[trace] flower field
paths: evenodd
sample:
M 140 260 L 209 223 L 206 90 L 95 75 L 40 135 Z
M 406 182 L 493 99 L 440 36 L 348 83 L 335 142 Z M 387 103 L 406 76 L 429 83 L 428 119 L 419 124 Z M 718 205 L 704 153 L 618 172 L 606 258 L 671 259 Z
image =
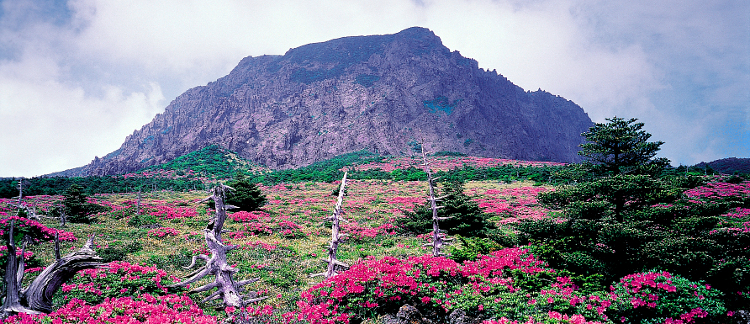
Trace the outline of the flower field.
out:
M 230 213 L 225 226 L 224 243 L 239 246 L 228 255 L 228 263 L 237 270 L 236 279 L 261 278 L 247 288 L 269 298 L 244 310 L 260 322 L 297 323 L 374 323 L 387 314 L 395 314 L 404 303 L 417 306 L 425 315 L 443 319 L 457 308 L 487 323 L 638 323 L 643 310 L 661 320 L 648 323 L 694 323 L 705 317 L 726 318 L 735 311 L 716 302 L 720 292 L 706 284 L 656 269 L 632 274 L 601 289 L 589 289 L 585 282 L 574 282 L 569 273 L 555 269 L 525 246 L 502 246 L 472 261 L 458 262 L 446 257 L 431 257 L 425 235 L 400 234 L 396 221 L 426 201 L 427 184 L 423 181 L 348 180 L 344 199 L 342 231 L 348 236 L 338 250 L 338 259 L 353 266 L 333 279 L 309 278 L 310 274 L 322 272 L 332 229 L 327 219 L 333 212 L 339 182 L 305 182 L 258 185 L 269 202 L 259 211 Z M 63 252 L 78 248 L 85 237 L 96 234 L 96 248 L 100 255 L 115 256 L 108 268 L 82 271 L 53 297 L 57 311 L 45 316 L 20 315 L 6 319 L 6 323 L 208 323 L 220 322 L 238 309 L 216 309 L 215 304 L 201 302 L 207 293 L 188 294 L 185 290 L 166 287 L 191 273 L 185 268 L 196 253 L 207 253 L 203 232 L 213 211 L 205 204 L 196 203 L 207 195 L 201 191 L 180 192 L 158 191 L 143 193 L 139 208 L 137 194 L 97 194 L 88 200 L 111 209 L 97 215 L 94 224 L 68 224 L 61 232 Z M 505 235 L 513 236 L 519 223 L 546 220 L 562 223 L 561 212 L 541 205 L 536 198 L 541 193 L 555 191 L 554 187 L 531 182 L 468 181 L 463 190 Z M 750 182 L 730 183 L 715 181 L 683 192 L 680 205 L 663 208 L 695 208 L 720 202 L 727 204 L 719 215 L 722 233 L 746 233 L 750 231 L 750 210 L 745 202 L 750 194 Z M 44 213 L 61 200 L 61 196 L 25 196 L 22 203 Z M 48 265 L 55 257 L 50 243 L 40 243 L 29 250 L 39 264 Z M 49 228 L 42 233 L 54 233 L 60 224 L 56 219 L 42 219 L 40 223 L 28 221 L 25 225 Z M 10 199 L 0 199 L 0 217 L 15 215 Z M 358 166 L 363 169 L 376 168 L 386 171 L 389 167 L 375 162 Z M 454 168 L 457 158 L 445 159 L 443 168 Z M 506 161 L 472 161 L 480 165 L 510 163 Z M 395 169 L 414 161 L 388 162 Z M 446 252 L 465 247 L 459 242 Z M 737 290 L 740 295 L 750 291 Z

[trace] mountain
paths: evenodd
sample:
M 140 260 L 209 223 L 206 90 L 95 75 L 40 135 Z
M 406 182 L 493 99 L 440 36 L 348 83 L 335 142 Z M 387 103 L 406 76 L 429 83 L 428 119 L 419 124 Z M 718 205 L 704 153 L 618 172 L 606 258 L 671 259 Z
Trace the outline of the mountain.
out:
M 166 162 L 185 154 L 215 144 L 230 150 L 255 163 L 279 169 L 303 166 L 345 153 L 366 150 L 383 155 L 411 154 L 421 140 L 429 151 L 451 151 L 477 156 L 568 162 L 579 161 L 578 146 L 584 139 L 579 135 L 593 125 L 583 109 L 570 101 L 543 91 L 525 91 L 497 73 L 480 69 L 477 62 L 445 47 L 437 36 L 428 29 L 413 27 L 391 35 L 346 37 L 291 49 L 282 56 L 246 57 L 226 76 L 206 85 L 190 89 L 175 99 L 149 123 L 127 137 L 119 149 L 80 168 L 69 170 L 81 175 L 121 174 Z
M 708 162 L 702 162 L 692 167 L 704 170 L 707 166 L 711 169 L 720 173 L 727 174 L 733 174 L 737 173 L 744 174 L 750 174 L 750 158 L 742 158 L 731 157 Z

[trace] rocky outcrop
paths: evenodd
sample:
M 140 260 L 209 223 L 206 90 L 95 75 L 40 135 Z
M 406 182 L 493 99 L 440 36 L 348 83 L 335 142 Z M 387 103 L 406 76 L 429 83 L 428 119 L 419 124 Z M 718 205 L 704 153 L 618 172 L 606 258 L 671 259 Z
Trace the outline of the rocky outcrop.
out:
M 392 35 L 348 37 L 294 48 L 282 56 L 245 57 L 230 74 L 207 85 L 188 90 L 169 104 L 164 112 L 128 137 L 119 149 L 78 170 L 79 174 L 103 175 L 124 173 L 163 162 L 212 144 L 218 144 L 252 161 L 274 168 L 298 167 L 346 153 L 366 149 L 377 153 L 393 155 L 410 154 L 415 143 L 423 139 L 430 151 L 453 151 L 478 156 L 571 162 L 580 160 L 576 154 L 583 139 L 580 134 L 593 124 L 579 105 L 543 91 L 527 92 L 498 74 L 478 68 L 477 62 L 447 49 L 436 35 L 427 29 L 414 27 Z
M 439 323 L 432 319 L 425 318 L 417 308 L 407 304 L 400 307 L 396 315 L 394 316 L 389 314 L 382 317 L 380 322 L 384 324 L 428 324 Z M 460 309 L 454 309 L 447 317 L 448 321 L 447 324 L 478 324 L 480 320 L 468 316 L 464 310 Z

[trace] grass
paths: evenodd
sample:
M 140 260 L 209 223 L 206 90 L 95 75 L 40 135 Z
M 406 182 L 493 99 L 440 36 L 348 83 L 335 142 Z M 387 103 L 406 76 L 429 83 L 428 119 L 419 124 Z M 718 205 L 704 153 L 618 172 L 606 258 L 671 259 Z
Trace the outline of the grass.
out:
M 318 183 L 309 182 L 260 187 L 270 201 L 263 209 L 271 217 L 252 224 L 273 229 L 273 234 L 252 234 L 246 227 L 250 224 L 226 220 L 224 242 L 242 247 L 229 254 L 229 264 L 235 264 L 239 271 L 235 276 L 237 280 L 256 277 L 262 279 L 248 288 L 272 297 L 264 301 L 283 311 L 292 310 L 301 291 L 321 281 L 321 277 L 309 278 L 310 274 L 324 271 L 325 263 L 320 261 L 325 255 L 331 233 L 330 224 L 324 220 L 331 215 L 336 199 L 331 193 L 338 187 L 338 183 Z M 171 274 L 182 278 L 192 271 L 182 268 L 189 263 L 191 256 L 205 250 L 205 242 L 202 235 L 208 217 L 205 206 L 194 203 L 207 196 L 205 192 L 162 192 L 142 193 L 141 209 L 143 214 L 155 213 L 158 226 L 174 229 L 178 234 L 159 237 L 150 232 L 155 229 L 127 225 L 135 215 L 136 193 L 96 195 L 98 202 L 113 207 L 112 211 L 98 215 L 98 222 L 91 224 L 68 224 L 66 230 L 73 232 L 79 240 L 73 243 L 62 242 L 63 254 L 81 246 L 87 236 L 96 235 L 95 241 L 99 249 L 110 247 L 122 248 L 136 242 L 140 243 L 140 249 L 125 256 L 125 261 L 157 266 Z M 350 264 L 367 257 L 424 255 L 429 252 L 422 238 L 397 234 L 392 225 L 404 210 L 411 210 L 420 197 L 426 197 L 427 188 L 425 182 L 378 180 L 350 180 L 347 186 L 348 192 L 343 205 L 345 222 L 343 232 L 351 234 L 351 238 L 341 244 L 337 259 Z M 516 208 L 539 208 L 531 204 L 519 204 L 519 197 L 501 195 L 507 189 L 534 188 L 532 182 L 502 183 L 497 181 L 467 182 L 465 192 L 477 200 L 493 199 L 507 201 Z M 31 251 L 47 265 L 55 259 L 50 243 L 32 247 Z M 304 236 L 292 239 L 280 234 L 280 221 L 288 221 L 298 225 Z M 166 216 L 164 210 L 181 211 L 171 218 Z M 497 214 L 494 218 L 500 223 L 510 215 Z M 45 220 L 47 226 L 56 227 L 60 225 L 53 220 Z M 209 277 L 196 284 L 201 285 L 213 279 Z M 203 293 L 194 300 L 199 301 L 207 294 Z M 487 195 L 488 191 L 501 193 Z

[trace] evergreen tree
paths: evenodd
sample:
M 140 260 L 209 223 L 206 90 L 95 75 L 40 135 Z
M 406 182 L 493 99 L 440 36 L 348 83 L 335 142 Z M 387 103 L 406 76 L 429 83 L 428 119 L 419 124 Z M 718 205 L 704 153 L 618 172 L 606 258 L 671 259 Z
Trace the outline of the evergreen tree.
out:
M 464 183 L 460 181 L 443 182 L 443 195 L 446 196 L 440 205 L 445 207 L 438 210 L 438 217 L 450 217 L 440 221 L 440 230 L 452 235 L 460 235 L 464 237 L 487 237 L 496 227 L 489 219 L 491 216 L 483 212 L 475 201 L 463 193 Z M 417 206 L 414 212 L 406 212 L 406 217 L 398 220 L 398 226 L 404 233 L 423 234 L 428 233 L 432 231 L 432 211 L 429 202 L 424 204 Z
M 644 172 L 649 173 L 663 169 L 670 162 L 664 158 L 652 160 L 664 142 L 660 141 L 654 142 L 647 142 L 652 135 L 642 130 L 644 124 L 639 122 L 634 118 L 627 120 L 616 117 L 606 119 L 609 123 L 597 123 L 586 132 L 582 134 L 588 142 L 581 145 L 582 150 L 578 154 L 585 157 L 587 161 L 594 164 L 605 173 L 619 174 L 632 172 L 639 169 Z
M 253 183 L 246 179 L 242 173 L 238 173 L 233 182 L 227 184 L 235 190 L 229 192 L 226 203 L 239 207 L 239 210 L 248 211 L 253 211 L 258 209 L 267 203 L 267 199 L 260 189 Z
M 96 220 L 92 215 L 101 212 L 108 211 L 107 207 L 95 204 L 89 203 L 88 204 L 87 197 L 83 192 L 83 187 L 74 183 L 65 191 L 64 195 L 63 207 L 64 211 L 67 216 L 67 221 L 74 223 L 90 223 Z

